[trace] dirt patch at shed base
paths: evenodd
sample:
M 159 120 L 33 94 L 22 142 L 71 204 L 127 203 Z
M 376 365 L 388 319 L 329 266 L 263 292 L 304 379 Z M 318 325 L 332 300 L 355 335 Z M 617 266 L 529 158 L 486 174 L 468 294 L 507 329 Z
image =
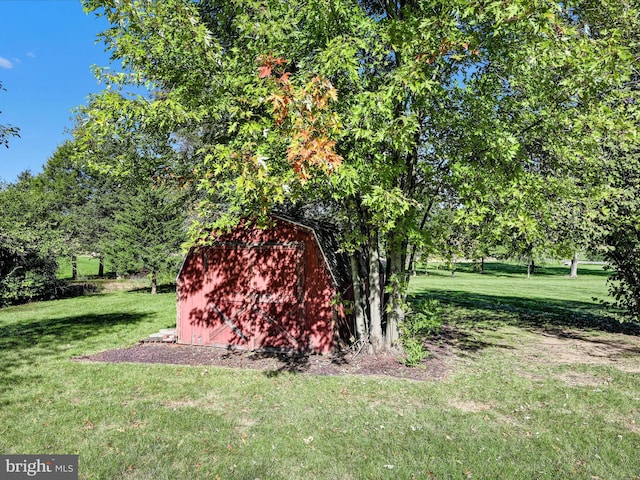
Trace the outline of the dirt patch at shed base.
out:
M 515 332 L 507 329 L 505 335 L 511 337 L 510 345 L 502 345 L 505 341 L 486 335 L 481 331 L 470 332 L 447 325 L 439 337 L 426 342 L 425 346 L 431 354 L 416 367 L 406 367 L 400 353 L 376 355 L 355 354 L 349 350 L 337 355 L 302 355 L 234 350 L 205 346 L 182 345 L 173 343 L 140 343 L 129 348 L 105 351 L 94 355 L 75 357 L 75 361 L 122 363 L 150 363 L 249 369 L 264 371 L 266 375 L 276 375 L 287 372 L 316 375 L 361 375 L 403 378 L 420 381 L 445 379 L 462 359 L 471 360 L 488 349 L 493 353 L 514 356 L 532 367 L 526 376 L 535 376 L 536 365 L 594 365 L 611 366 L 628 373 L 640 373 L 640 337 L 616 333 L 582 331 L 575 329 L 546 329 Z M 580 377 L 575 373 L 562 378 L 569 384 L 593 384 L 602 381 L 585 376 Z M 467 337 L 478 336 L 473 342 Z
M 451 366 L 451 362 L 454 356 L 450 348 L 446 345 L 434 346 L 430 349 L 431 355 L 418 366 L 410 368 L 403 364 L 401 354 L 366 355 L 362 354 L 356 355 L 349 351 L 331 355 L 308 355 L 230 350 L 216 347 L 183 345 L 172 343 L 140 343 L 129 348 L 105 351 L 94 355 L 75 357 L 74 361 L 106 362 L 117 363 L 151 363 L 198 366 L 205 366 L 209 365 L 226 368 L 243 368 L 263 371 L 268 375 L 276 375 L 286 372 L 317 375 L 345 375 L 350 374 L 384 376 L 422 381 L 431 379 L 435 380 L 445 378 Z

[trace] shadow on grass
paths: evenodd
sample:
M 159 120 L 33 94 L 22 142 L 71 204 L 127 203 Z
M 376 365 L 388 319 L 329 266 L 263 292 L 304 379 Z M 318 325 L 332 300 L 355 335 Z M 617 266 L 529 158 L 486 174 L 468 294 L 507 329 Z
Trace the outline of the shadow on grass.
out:
M 157 294 L 172 293 L 176 293 L 176 283 L 171 283 L 169 284 L 162 284 L 157 286 Z M 150 286 L 144 287 L 128 290 L 128 293 L 146 293 L 150 294 L 151 290 Z
M 410 295 L 410 302 L 428 299 L 438 299 L 445 308 L 443 315 L 445 322 L 451 324 L 441 332 L 436 341 L 454 345 L 464 352 L 475 352 L 489 347 L 510 348 L 507 344 L 501 344 L 496 338 L 496 333 L 501 326 L 509 325 L 529 330 L 544 331 L 560 336 L 565 329 L 591 330 L 614 333 L 640 336 L 640 323 L 622 323 L 618 321 L 602 307 L 594 303 L 498 296 L 449 290 Z M 488 332 L 493 332 L 489 337 Z
M 622 323 L 618 321 L 602 307 L 594 303 L 529 298 L 511 297 L 447 290 L 434 292 L 415 294 L 411 296 L 412 300 L 431 298 L 438 299 L 442 304 L 468 309 L 461 321 L 471 324 L 482 322 L 486 326 L 490 325 L 493 320 L 503 324 L 510 324 L 521 327 L 532 327 L 539 328 L 548 326 L 597 330 L 613 333 L 623 333 L 631 335 L 640 335 L 640 324 L 630 322 Z
M 569 277 L 569 267 L 563 267 L 557 266 L 551 267 L 543 266 L 536 269 L 535 276 L 544 276 Z M 596 269 L 592 268 L 582 268 L 578 267 L 578 277 L 591 277 L 608 278 L 613 272 L 600 268 Z M 526 266 L 523 271 L 526 276 Z
M 103 334 L 114 329 L 144 320 L 149 314 L 120 312 L 120 313 L 94 314 L 18 322 L 0 327 L 0 393 L 12 388 L 16 383 L 37 382 L 41 377 L 32 369 L 27 374 L 23 373 L 18 375 L 13 371 L 28 365 L 34 365 L 42 363 L 44 357 L 56 357 L 64 355 L 70 344 Z M 55 376 L 55 371 L 50 373 Z
M 506 343 L 498 342 L 493 335 L 491 339 L 485 338 L 483 334 L 488 329 L 484 327 L 483 331 L 477 330 L 466 330 L 454 327 L 450 325 L 445 325 L 441 330 L 434 338 L 430 339 L 430 344 L 443 344 L 455 346 L 462 356 L 478 352 L 487 348 L 499 348 L 505 350 L 511 350 L 514 348 Z M 428 344 L 426 349 L 429 350 Z

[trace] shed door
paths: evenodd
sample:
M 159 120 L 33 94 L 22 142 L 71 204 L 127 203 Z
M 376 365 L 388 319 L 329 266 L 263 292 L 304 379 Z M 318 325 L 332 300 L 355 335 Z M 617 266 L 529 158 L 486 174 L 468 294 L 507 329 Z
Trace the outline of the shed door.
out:
M 304 277 L 303 248 L 297 244 L 292 245 L 274 245 L 253 247 L 253 266 L 250 284 L 250 291 L 254 321 L 254 348 L 270 348 L 306 350 L 306 330 L 304 325 L 303 308 Z
M 304 276 L 304 244 L 295 243 L 291 244 L 260 245 L 252 246 L 240 245 L 233 249 L 234 255 L 230 258 L 230 248 L 217 248 L 212 263 L 217 266 L 233 263 L 233 267 L 227 267 L 227 272 L 234 276 L 220 283 L 210 294 L 209 311 L 218 320 L 213 322 L 209 337 L 209 343 L 221 345 L 234 345 L 241 348 L 256 349 L 268 348 L 305 350 L 307 346 L 307 333 L 304 325 L 303 308 Z
M 211 249 L 204 266 L 206 279 L 206 290 L 207 317 L 209 321 L 205 332 L 206 338 L 204 344 L 223 346 L 232 345 L 247 349 L 251 348 L 252 322 L 246 293 L 248 289 L 249 282 L 247 268 L 251 261 L 250 253 L 248 249 L 230 245 L 222 245 Z

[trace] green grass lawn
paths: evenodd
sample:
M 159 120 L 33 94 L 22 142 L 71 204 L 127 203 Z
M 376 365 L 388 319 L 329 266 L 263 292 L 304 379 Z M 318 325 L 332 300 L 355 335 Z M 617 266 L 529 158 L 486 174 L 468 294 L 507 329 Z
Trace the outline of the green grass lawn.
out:
M 605 298 L 606 288 L 600 266 L 581 270 L 579 279 L 567 279 L 563 270 L 530 278 L 504 269 L 482 275 L 459 271 L 453 279 L 444 270 L 412 279 L 413 296 L 427 295 L 441 299 L 450 328 L 441 340 L 457 352 L 446 380 L 421 382 L 358 376 L 328 377 L 217 368 L 158 365 L 85 363 L 70 361 L 71 357 L 131 345 L 150 333 L 175 324 L 175 294 L 150 295 L 143 292 L 120 292 L 0 309 L 0 453 L 79 454 L 81 479 L 526 479 L 640 479 L 640 343 L 637 336 L 611 332 L 613 324 L 592 297 Z M 551 347 L 576 338 L 598 350 L 620 346 L 617 363 L 594 357 L 594 362 L 562 362 L 547 355 Z
M 114 289 L 114 285 L 121 284 L 120 287 L 124 288 L 133 282 L 137 288 L 150 288 L 151 280 L 149 275 L 137 274 L 133 280 L 130 278 L 121 278 L 116 280 L 116 275 L 108 261 L 105 263 L 104 272 L 104 278 L 97 278 L 99 271 L 99 258 L 88 255 L 81 255 L 77 257 L 77 283 L 90 283 L 94 285 L 98 291 L 103 290 L 105 286 L 109 286 L 110 290 Z M 70 281 L 72 277 L 72 267 L 70 258 L 60 258 L 58 261 L 58 270 L 56 274 L 57 279 Z M 158 283 L 165 283 L 165 288 L 174 288 L 172 284 L 174 283 L 178 272 L 174 271 L 171 272 L 160 272 L 158 275 Z
M 77 258 L 78 278 L 87 278 L 96 277 L 99 272 L 99 258 L 86 255 L 80 255 Z M 70 258 L 61 258 L 58 263 L 59 263 L 57 275 L 59 279 L 70 279 L 72 276 L 72 267 Z M 110 271 L 110 265 L 105 265 L 105 274 Z
M 561 265 L 549 265 L 536 269 L 536 274 L 528 278 L 525 266 L 497 263 L 487 263 L 484 274 L 471 272 L 470 264 L 462 264 L 453 277 L 449 271 L 430 269 L 428 275 L 420 275 L 412 279 L 410 290 L 415 298 L 432 297 L 457 308 L 451 312 L 453 316 L 460 316 L 466 323 L 484 321 L 494 318 L 503 323 L 522 324 L 555 324 L 597 328 L 605 324 L 611 329 L 622 328 L 608 309 L 600 304 L 607 299 L 606 277 L 610 274 L 600 265 L 588 264 L 580 265 L 577 279 L 568 278 L 569 268 Z

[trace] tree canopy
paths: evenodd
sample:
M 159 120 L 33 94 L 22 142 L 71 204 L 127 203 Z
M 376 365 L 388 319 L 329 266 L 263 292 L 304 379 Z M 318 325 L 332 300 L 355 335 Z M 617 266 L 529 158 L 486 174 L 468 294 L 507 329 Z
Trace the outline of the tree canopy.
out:
M 635 133 L 628 118 L 613 99 L 633 74 L 634 53 L 621 33 L 638 12 L 629 3 L 611 0 L 597 2 L 598 19 L 617 19 L 596 32 L 592 1 L 510 0 L 436 0 L 432 1 L 322 0 L 282 2 L 273 0 L 187 0 L 145 1 L 85 0 L 86 9 L 105 16 L 112 26 L 102 36 L 114 59 L 122 61 L 122 71 L 96 70 L 108 87 L 81 110 L 75 135 L 87 154 L 95 153 L 112 143 L 136 148 L 138 138 L 153 136 L 154 141 L 137 146 L 146 175 L 196 187 L 199 192 L 199 218 L 193 239 L 213 228 L 228 228 L 244 216 L 265 214 L 277 205 L 313 205 L 313 213 L 331 215 L 343 230 L 343 249 L 353 255 L 352 270 L 355 279 L 361 278 L 369 287 L 355 290 L 360 333 L 376 349 L 393 346 L 403 315 L 408 273 L 416 249 L 429 240 L 432 213 L 445 202 L 481 223 L 490 216 L 496 231 L 520 231 L 531 237 L 549 217 L 540 217 L 536 202 L 550 191 L 555 195 L 570 181 L 591 181 L 599 164 L 601 139 L 614 133 L 630 139 Z M 98 156 L 97 166 L 116 175 L 136 174 L 129 155 Z
M 151 294 L 157 293 L 157 277 L 159 273 L 176 270 L 176 266 L 180 264 L 180 248 L 186 237 L 186 214 L 183 200 L 174 190 L 167 187 L 156 187 L 148 183 L 123 187 L 118 193 L 119 207 L 115 214 L 112 226 L 103 239 L 103 249 L 118 274 L 148 272 L 151 277 Z
M 28 172 L 23 172 L 15 184 L 0 184 L 0 248 L 0 306 L 39 299 L 54 295 L 57 285 L 56 275 L 57 265 L 57 255 L 61 252 L 62 242 L 52 226 L 48 214 L 50 205 L 45 201 L 37 184 L 37 179 Z

